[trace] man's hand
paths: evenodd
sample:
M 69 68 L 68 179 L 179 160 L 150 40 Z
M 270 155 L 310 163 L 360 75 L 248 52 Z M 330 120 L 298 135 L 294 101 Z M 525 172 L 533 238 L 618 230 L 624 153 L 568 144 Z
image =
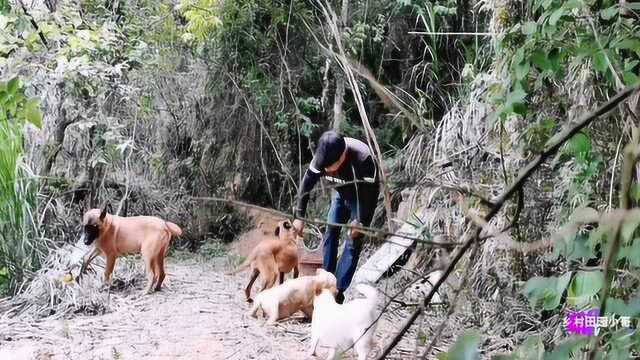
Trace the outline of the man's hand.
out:
M 363 236 L 363 233 L 359 231 L 360 230 L 354 228 L 350 228 L 348 232 L 349 237 L 353 240 L 357 240 Z M 356 220 L 354 220 L 349 224 L 353 226 L 358 226 L 362 227 L 364 225 L 363 224 Z
M 298 236 L 303 236 L 304 223 L 302 220 L 296 219 L 295 219 L 292 224 L 294 229 L 295 229 Z

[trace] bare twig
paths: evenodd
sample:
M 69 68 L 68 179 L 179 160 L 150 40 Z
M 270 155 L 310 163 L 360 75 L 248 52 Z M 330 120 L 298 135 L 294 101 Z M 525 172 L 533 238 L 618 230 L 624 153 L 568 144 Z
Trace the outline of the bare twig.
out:
M 247 109 L 254 117 L 260 126 L 270 143 L 274 151 L 274 154 L 279 163 L 281 167 L 282 172 L 287 176 L 287 178 L 291 183 L 294 188 L 297 189 L 297 184 L 291 175 L 288 171 L 281 158 L 278 152 L 274 142 L 262 120 L 260 119 L 258 115 L 253 112 L 250 104 L 245 95 L 245 94 L 235 80 L 229 74 L 229 78 L 241 95 L 247 107 Z
M 409 34 L 416 35 L 427 35 L 434 36 L 432 35 L 449 36 L 474 36 L 478 37 L 485 36 L 491 36 L 491 37 L 495 36 L 500 35 L 499 33 L 479 32 L 425 32 L 411 31 L 407 33 Z
M 298 218 L 304 222 L 319 225 L 326 225 L 357 230 L 370 236 L 380 237 L 385 236 L 393 236 L 413 240 L 428 245 L 442 247 L 446 247 L 462 245 L 460 242 L 447 242 L 431 241 L 420 238 L 387 231 L 380 229 L 350 224 L 345 224 L 329 222 L 317 219 Z M 213 197 L 191 197 L 192 200 L 205 201 L 225 202 L 239 206 L 260 210 L 264 212 L 284 218 L 293 218 L 294 215 L 273 209 L 265 208 L 257 205 L 251 204 L 236 200 Z M 383 241 L 407 248 L 406 245 L 396 243 L 388 240 Z
M 454 313 L 458 300 L 463 288 L 465 287 L 471 273 L 472 264 L 468 264 L 462 276 L 462 280 L 460 284 L 456 290 L 449 309 L 445 318 L 441 323 L 432 339 L 423 354 L 421 359 L 426 359 L 435 345 L 439 337 L 446 326 L 449 322 L 450 317 Z M 477 242 L 469 258 L 474 260 L 479 250 L 479 246 Z
M 447 190 L 460 192 L 464 195 L 470 196 L 478 199 L 482 204 L 491 208 L 495 206 L 495 204 L 485 197 L 481 195 L 477 192 L 462 185 L 458 185 L 441 182 L 437 182 L 433 180 L 421 180 L 417 185 L 424 186 L 440 187 Z
M 48 44 L 47 40 L 38 25 L 34 18 L 28 11 L 22 0 L 17 0 L 26 16 L 28 17 L 30 22 L 37 32 L 42 42 L 45 46 L 47 48 L 49 47 Z
M 624 135 L 621 135 L 617 145 L 616 147 L 616 151 L 612 168 L 611 176 L 610 181 L 609 198 L 608 205 L 608 209 L 612 209 L 613 199 L 614 181 L 615 177 L 616 169 L 623 138 L 624 138 Z
M 329 24 L 339 52 L 338 54 L 332 52 L 347 77 L 361 118 L 362 123 L 365 129 L 365 134 L 370 147 L 374 150 L 372 152 L 377 161 L 384 197 L 384 203 L 387 214 L 387 226 L 392 231 L 391 215 L 391 200 L 389 191 L 386 185 L 386 174 L 383 167 L 381 150 L 374 132 L 369 122 L 367 114 L 364 106 L 364 102 L 350 64 L 346 57 L 346 53 L 343 46 L 341 38 L 341 34 L 337 26 L 336 15 L 331 8 L 328 2 L 321 6 L 326 19 Z

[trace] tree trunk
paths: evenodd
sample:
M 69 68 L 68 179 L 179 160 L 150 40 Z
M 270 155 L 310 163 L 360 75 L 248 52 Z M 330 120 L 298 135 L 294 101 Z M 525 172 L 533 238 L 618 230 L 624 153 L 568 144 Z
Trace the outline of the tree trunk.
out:
M 468 0 L 457 0 L 456 5 L 456 27 L 455 31 L 466 32 L 470 29 L 468 25 L 467 19 L 469 12 L 469 5 Z
M 344 117 L 343 105 L 345 90 L 345 80 L 343 74 L 336 72 L 336 89 L 334 103 L 334 111 L 333 126 L 332 126 L 334 130 L 339 130 L 342 121 Z M 340 19 L 339 28 L 340 26 L 340 33 L 342 34 L 347 24 L 348 19 L 349 5 L 349 0 L 342 0 L 341 14 Z

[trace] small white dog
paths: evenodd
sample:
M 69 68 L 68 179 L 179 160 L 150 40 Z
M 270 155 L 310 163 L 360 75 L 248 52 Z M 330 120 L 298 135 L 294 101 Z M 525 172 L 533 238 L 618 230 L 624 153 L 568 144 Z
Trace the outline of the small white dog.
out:
M 312 330 L 310 355 L 314 357 L 316 349 L 319 344 L 330 348 L 327 359 L 334 359 L 338 351 L 343 352 L 353 346 L 359 360 L 365 360 L 372 347 L 373 336 L 376 327 L 378 294 L 374 287 L 364 284 L 359 284 L 355 287 L 360 293 L 364 294 L 366 298 L 359 298 L 342 305 L 337 303 L 329 290 L 321 289 L 316 292 L 312 321 Z
M 268 318 L 267 324 L 274 324 L 276 321 L 289 316 L 300 310 L 310 319 L 312 317 L 314 297 L 316 292 L 322 289 L 327 289 L 333 294 L 337 294 L 336 277 L 331 273 L 319 268 L 314 276 L 304 276 L 294 279 L 290 279 L 275 287 L 260 292 L 255 298 L 254 304 L 249 312 L 249 316 L 256 317 L 259 309 L 262 309 L 263 315 Z

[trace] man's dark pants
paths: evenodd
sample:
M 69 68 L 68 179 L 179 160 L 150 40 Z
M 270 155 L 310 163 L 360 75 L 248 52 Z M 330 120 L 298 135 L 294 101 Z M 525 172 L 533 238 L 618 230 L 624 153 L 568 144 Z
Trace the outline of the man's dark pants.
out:
M 344 250 L 340 258 L 339 262 L 337 262 L 337 256 L 341 227 L 335 226 L 327 226 L 324 237 L 323 260 L 323 267 L 325 270 L 335 274 L 337 279 L 337 287 L 340 292 L 344 292 L 350 284 L 358 263 L 359 256 L 362 249 L 363 236 L 356 240 L 352 240 L 349 236 L 346 236 Z M 355 219 L 359 220 L 363 226 L 369 226 L 371 222 L 377 203 L 379 188 L 377 184 L 373 184 L 359 190 L 359 196 L 352 198 L 344 198 L 336 190 L 334 192 L 327 220 L 331 223 L 346 224 Z

